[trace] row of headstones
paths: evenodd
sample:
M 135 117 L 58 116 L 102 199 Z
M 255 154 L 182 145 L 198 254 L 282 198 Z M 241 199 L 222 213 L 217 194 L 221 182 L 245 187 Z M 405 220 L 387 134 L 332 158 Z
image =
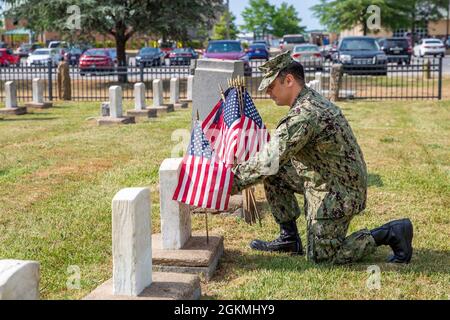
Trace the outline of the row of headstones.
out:
M 98 119 L 98 125 L 113 123 L 134 123 L 134 117 L 156 117 L 158 113 L 165 112 L 163 113 L 171 112 L 178 108 L 188 108 L 188 102 L 192 101 L 192 92 L 194 76 L 190 75 L 187 81 L 187 99 L 183 100 L 180 99 L 180 78 L 172 78 L 170 81 L 170 98 L 169 103 L 164 103 L 163 90 L 163 84 L 161 79 L 156 79 L 152 81 L 153 93 L 153 106 L 147 106 L 145 96 L 146 92 L 146 88 L 145 84 L 141 82 L 134 85 L 134 109 L 128 111 L 125 117 L 123 113 L 122 96 L 122 88 L 119 86 L 111 86 L 109 89 L 109 101 L 101 104 L 101 116 L 103 117 Z
M 136 297 L 152 284 L 152 259 L 151 208 L 150 190 L 146 188 L 127 188 L 119 191 L 112 200 L 112 236 L 113 270 L 112 289 L 108 287 L 106 292 L 101 293 L 101 298 L 110 298 L 114 295 Z M 181 158 L 165 159 L 160 168 L 160 205 L 162 249 L 169 250 L 180 250 L 191 237 L 191 223 L 189 206 L 172 200 L 172 195 L 177 183 L 179 170 L 181 163 Z M 38 261 L 6 260 L 0 260 L 0 300 L 7 299 L 39 299 L 40 268 Z M 199 298 L 199 277 L 192 275 L 186 275 L 190 283 L 195 283 L 194 288 L 189 291 L 187 297 Z M 95 294 L 91 294 L 88 299 L 100 298 Z
M 112 288 L 111 292 L 103 293 L 102 297 L 111 295 L 136 297 L 152 284 L 152 248 L 151 225 L 151 201 L 149 188 L 127 188 L 119 191 L 112 200 L 112 239 L 113 269 Z M 29 261 L 5 259 L 0 261 L 0 300 L 39 300 L 40 264 L 36 261 Z M 187 275 L 189 280 L 199 283 L 198 277 L 193 275 Z M 199 293 L 191 290 L 191 298 L 198 298 Z M 94 295 L 86 298 L 99 298 Z
M 0 114 L 9 114 L 22 115 L 27 113 L 27 108 L 48 108 L 52 106 L 52 103 L 44 101 L 44 97 L 45 81 L 39 78 L 34 78 L 32 82 L 32 101 L 27 103 L 26 103 L 25 107 L 19 105 L 17 99 L 17 87 L 16 82 L 12 81 L 7 81 L 5 84 L 5 108 L 0 109 Z

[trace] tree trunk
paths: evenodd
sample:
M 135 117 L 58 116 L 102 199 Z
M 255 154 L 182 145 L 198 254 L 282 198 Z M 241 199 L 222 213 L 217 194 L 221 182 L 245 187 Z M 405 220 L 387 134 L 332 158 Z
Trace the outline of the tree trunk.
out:
M 116 28 L 115 40 L 116 42 L 117 57 L 118 69 L 117 67 L 118 75 L 118 81 L 121 83 L 126 83 L 127 81 L 127 67 L 126 50 L 126 46 L 127 38 L 125 34 L 125 29 L 123 28 Z

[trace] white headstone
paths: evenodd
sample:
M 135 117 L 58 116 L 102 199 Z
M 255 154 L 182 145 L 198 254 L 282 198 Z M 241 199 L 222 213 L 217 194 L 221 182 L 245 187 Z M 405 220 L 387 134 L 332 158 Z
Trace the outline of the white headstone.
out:
M 198 111 L 200 120 L 203 120 L 210 112 L 219 100 L 220 98 L 219 83 L 225 91 L 228 87 L 227 80 L 239 76 L 244 76 L 244 62 L 239 60 L 234 61 L 230 60 L 206 59 L 201 59 L 197 61 L 197 67 L 195 70 L 195 79 L 193 87 L 193 113 L 192 119 L 195 119 Z
M 316 72 L 315 75 L 315 80 L 318 81 L 317 88 L 317 90 L 315 90 L 321 94 L 322 94 L 322 73 L 320 72 Z
M 318 91 L 318 87 L 319 81 L 315 80 L 311 80 L 313 81 L 308 82 L 306 85 L 310 88 L 316 91 Z
M 175 104 L 179 102 L 180 93 L 179 91 L 180 83 L 179 78 L 172 78 L 170 81 L 170 102 L 171 104 Z
M 155 79 L 152 84 L 153 88 L 153 105 L 154 107 L 158 107 L 163 105 L 163 84 L 161 79 Z
M 127 188 L 119 191 L 112 200 L 112 225 L 113 259 L 113 294 L 120 295 L 137 296 L 147 287 L 152 283 L 152 263 L 151 240 L 151 215 L 150 211 L 151 207 L 150 192 L 149 188 Z
M 33 102 L 36 103 L 44 103 L 44 88 L 45 84 L 43 79 L 38 78 L 34 78 L 32 84 L 32 94 Z
M 122 105 L 122 90 L 120 86 L 111 86 L 109 89 L 110 114 L 111 117 L 116 118 L 120 118 L 123 116 Z
M 193 95 L 193 91 L 194 77 L 193 75 L 189 75 L 187 81 L 187 100 L 188 100 L 192 101 Z
M 40 276 L 39 263 L 35 261 L 8 260 L 0 260 L 0 300 L 39 300 L 39 286 Z
M 159 169 L 160 187 L 160 207 L 161 223 L 162 245 L 163 249 L 181 249 L 189 238 L 191 237 L 191 219 L 188 205 L 172 200 L 173 195 L 177 185 L 182 162 L 182 158 L 170 158 L 164 160 Z
M 16 83 L 13 81 L 7 81 L 5 84 L 5 107 L 8 108 L 16 108 L 18 107 L 17 100 L 17 96 Z
M 146 108 L 145 101 L 145 90 L 146 92 L 145 84 L 143 83 L 136 83 L 134 86 L 135 106 L 135 110 L 142 110 Z

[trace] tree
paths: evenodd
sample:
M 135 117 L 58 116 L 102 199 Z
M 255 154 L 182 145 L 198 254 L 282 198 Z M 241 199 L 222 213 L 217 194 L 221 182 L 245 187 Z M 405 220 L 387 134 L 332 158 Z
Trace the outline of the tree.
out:
M 222 5 L 222 0 L 178 0 L 172 1 L 152 0 L 15 0 L 5 0 L 13 6 L 6 14 L 17 18 L 27 19 L 28 23 L 27 27 L 34 31 L 56 31 L 67 34 L 75 34 L 80 35 L 95 32 L 105 35 L 112 35 L 115 40 L 117 51 L 117 58 L 120 65 L 126 65 L 126 59 L 125 50 L 127 41 L 136 33 L 151 33 L 159 35 L 170 36 L 182 39 L 187 37 L 188 26 L 192 27 L 204 24 L 211 24 L 215 17 L 217 8 Z M 68 28 L 67 22 L 79 18 L 80 22 L 76 29 Z M 67 10 L 75 4 L 79 9 L 79 16 Z M 122 76 L 119 80 L 126 81 L 126 77 Z
M 298 16 L 297 12 L 293 6 L 283 2 L 276 10 L 271 22 L 272 29 L 272 33 L 274 36 L 281 37 L 286 34 L 299 34 L 305 32 L 305 27 L 300 26 L 301 20 Z
M 443 17 L 443 12 L 448 9 L 448 0 L 403 0 L 403 9 L 402 11 L 406 21 L 407 21 L 402 27 L 406 28 L 410 28 L 413 36 L 413 40 L 416 41 L 417 40 L 417 36 L 415 32 L 416 27 L 427 27 L 429 22 L 438 20 Z
M 213 34 L 212 38 L 215 40 L 223 40 L 228 38 L 233 40 L 236 39 L 237 35 L 239 32 L 237 27 L 235 23 L 236 18 L 232 13 L 228 13 L 226 10 L 221 17 L 218 23 L 214 26 L 213 30 Z M 227 37 L 227 19 L 229 19 L 229 37 Z
M 381 26 L 393 29 L 397 28 L 406 22 L 403 12 L 404 2 L 395 0 L 332 0 L 334 1 L 321 0 L 320 4 L 316 5 L 311 8 L 315 16 L 319 18 L 321 23 L 327 27 L 329 31 L 338 32 L 360 26 L 365 36 L 369 30 L 368 21 L 372 14 L 371 12 L 366 12 L 370 5 L 374 5 L 379 7 L 381 11 Z
M 271 5 L 267 0 L 249 0 L 249 7 L 247 7 L 243 10 L 242 15 L 244 22 L 243 29 L 249 32 L 261 33 L 263 37 L 271 32 L 272 20 L 274 16 L 275 12 L 275 6 Z

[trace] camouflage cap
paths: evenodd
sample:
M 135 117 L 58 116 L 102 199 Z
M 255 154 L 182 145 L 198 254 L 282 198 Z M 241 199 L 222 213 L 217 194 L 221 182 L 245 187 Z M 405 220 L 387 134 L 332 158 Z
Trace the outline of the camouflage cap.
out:
M 271 59 L 259 67 L 259 70 L 263 72 L 263 78 L 258 90 L 261 91 L 265 90 L 277 77 L 280 71 L 285 68 L 294 61 L 291 56 L 291 51 L 287 51 L 280 54 Z

